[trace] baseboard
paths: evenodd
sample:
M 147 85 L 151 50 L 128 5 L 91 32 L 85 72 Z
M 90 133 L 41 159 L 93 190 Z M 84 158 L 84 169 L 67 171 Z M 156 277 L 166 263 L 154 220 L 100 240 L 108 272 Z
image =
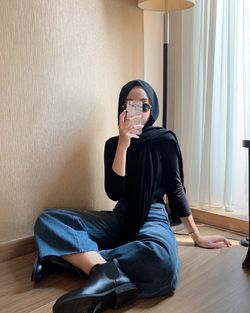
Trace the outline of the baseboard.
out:
M 245 220 L 240 219 L 233 217 L 225 216 L 218 213 L 210 212 L 202 210 L 196 209 L 192 209 L 192 213 L 194 218 L 196 222 L 202 223 L 216 227 L 227 230 L 228 231 L 239 233 L 244 235 L 248 235 L 249 233 L 249 222 Z
M 22 256 L 22 255 L 33 252 L 36 250 L 36 246 L 34 238 L 34 236 L 26 236 L 28 237 L 19 238 L 12 240 L 8 241 L 0 242 L 0 262 L 6 261 L 16 257 Z

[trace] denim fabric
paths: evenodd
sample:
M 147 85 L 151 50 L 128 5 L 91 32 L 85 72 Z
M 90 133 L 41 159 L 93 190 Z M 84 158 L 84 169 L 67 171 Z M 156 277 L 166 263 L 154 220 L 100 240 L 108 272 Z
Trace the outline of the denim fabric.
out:
M 176 240 L 169 224 L 169 220 L 164 205 L 160 203 L 157 203 L 152 205 L 147 219 L 139 232 L 135 237 L 133 241 L 120 246 L 116 246 L 124 215 L 124 210 L 122 205 L 117 206 L 113 211 L 86 211 L 80 212 L 72 210 L 58 210 L 48 209 L 43 212 L 38 218 L 35 225 L 35 235 L 40 257 L 43 258 L 51 255 L 58 256 L 89 251 L 98 251 L 107 261 L 116 258 L 122 269 L 138 287 L 139 291 L 139 297 L 146 298 L 165 295 L 171 293 L 175 290 L 179 275 L 179 260 Z

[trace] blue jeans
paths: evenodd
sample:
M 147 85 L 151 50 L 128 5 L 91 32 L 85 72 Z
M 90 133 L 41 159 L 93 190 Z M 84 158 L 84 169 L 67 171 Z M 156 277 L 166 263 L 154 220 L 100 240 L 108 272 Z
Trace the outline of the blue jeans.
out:
M 136 285 L 139 291 L 139 297 L 146 298 L 165 295 L 173 293 L 176 288 L 177 282 L 179 275 L 179 261 L 177 245 L 175 237 L 170 227 L 167 213 L 163 204 L 156 203 L 151 206 L 147 219 L 133 241 L 127 243 L 119 246 L 116 245 L 124 216 L 124 211 L 122 207 L 118 205 L 113 211 L 87 211 L 79 212 L 72 210 L 63 210 L 47 209 L 39 216 L 35 224 L 35 235 L 40 257 L 43 258 L 51 255 L 60 256 L 89 251 L 97 251 L 108 261 L 116 257 L 122 269 L 126 274 Z

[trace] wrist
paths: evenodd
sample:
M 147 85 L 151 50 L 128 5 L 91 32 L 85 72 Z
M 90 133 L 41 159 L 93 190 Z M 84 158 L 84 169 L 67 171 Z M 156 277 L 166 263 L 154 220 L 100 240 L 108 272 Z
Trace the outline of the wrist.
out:
M 200 238 L 200 234 L 199 230 L 196 230 L 188 233 L 189 235 L 195 243 L 198 243 Z
M 128 143 L 123 141 L 119 139 L 118 143 L 117 148 L 120 152 L 122 152 L 126 153 L 127 150 L 129 145 L 128 144 Z

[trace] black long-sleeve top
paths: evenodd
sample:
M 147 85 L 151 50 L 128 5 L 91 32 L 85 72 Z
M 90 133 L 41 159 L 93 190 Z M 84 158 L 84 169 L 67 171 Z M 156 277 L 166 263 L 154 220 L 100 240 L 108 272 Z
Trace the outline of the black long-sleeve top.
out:
M 159 168 L 155 177 L 155 186 L 152 199 L 152 203 L 159 202 L 164 203 L 163 197 L 166 194 L 168 198 L 168 202 L 171 213 L 171 217 L 173 221 L 178 221 L 180 217 L 190 216 L 191 212 L 188 202 L 186 198 L 185 189 L 181 178 L 179 164 L 179 154 L 178 143 L 174 140 L 169 140 L 166 142 L 162 142 L 157 144 L 153 144 L 151 149 L 155 149 L 156 151 L 155 155 L 159 164 Z M 113 171 L 112 166 L 118 142 L 118 137 L 112 137 L 106 142 L 104 155 L 105 169 L 105 189 L 107 194 L 110 199 L 117 201 L 123 197 L 128 195 L 131 190 L 131 183 L 136 173 L 136 169 L 134 165 L 134 161 L 138 156 L 138 152 L 132 145 L 128 148 L 126 166 L 126 176 L 120 176 Z

